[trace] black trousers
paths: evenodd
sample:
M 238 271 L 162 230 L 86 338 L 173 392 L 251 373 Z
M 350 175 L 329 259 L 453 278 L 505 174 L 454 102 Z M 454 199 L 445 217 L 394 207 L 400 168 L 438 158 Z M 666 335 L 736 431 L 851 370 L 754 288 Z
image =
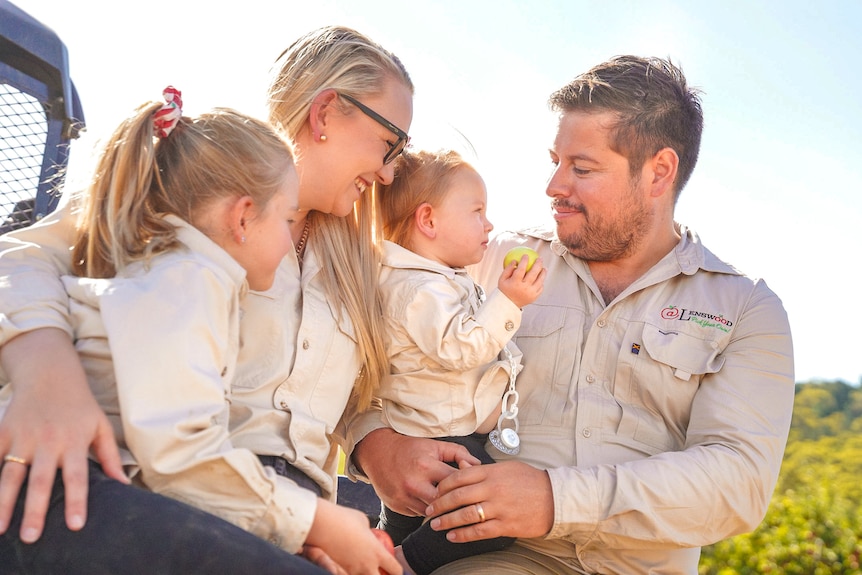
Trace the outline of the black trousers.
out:
M 506 537 L 463 543 L 454 543 L 447 540 L 445 531 L 435 531 L 425 522 L 423 517 L 405 516 L 381 505 L 380 521 L 378 527 L 386 531 L 392 538 L 395 545 L 401 545 L 406 560 L 417 575 L 428 575 L 441 566 L 461 558 L 503 549 L 515 542 L 514 538 Z M 475 433 L 470 436 L 437 438 L 438 440 L 456 443 L 464 446 L 484 464 L 493 464 L 494 460 L 485 450 L 484 445 L 488 435 Z
M 325 571 L 299 556 L 291 554 L 224 520 L 175 500 L 107 478 L 97 464 L 91 462 L 89 470 L 88 520 L 81 531 L 71 531 L 65 526 L 63 481 L 57 473 L 43 536 L 34 544 L 24 544 L 18 537 L 23 512 L 25 489 L 19 496 L 10 526 L 0 538 L 0 573 L 7 575 L 106 575 L 110 574 L 141 575 L 283 574 L 326 575 Z

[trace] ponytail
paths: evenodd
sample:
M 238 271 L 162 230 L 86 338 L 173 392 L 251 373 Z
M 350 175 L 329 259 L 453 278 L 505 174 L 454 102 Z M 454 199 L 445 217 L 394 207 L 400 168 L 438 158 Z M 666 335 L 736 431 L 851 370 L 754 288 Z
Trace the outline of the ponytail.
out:
M 77 275 L 101 278 L 112 277 L 132 262 L 145 261 L 178 245 L 175 228 L 164 219 L 165 214 L 173 214 L 194 225 L 196 213 L 220 198 L 249 196 L 261 210 L 282 184 L 293 163 L 292 147 L 266 123 L 228 109 L 217 109 L 194 118 L 182 117 L 180 92 L 170 87 L 165 90 L 166 104 L 152 102 L 141 106 L 115 130 L 101 153 L 91 182 L 86 192 L 73 250 L 73 269 Z

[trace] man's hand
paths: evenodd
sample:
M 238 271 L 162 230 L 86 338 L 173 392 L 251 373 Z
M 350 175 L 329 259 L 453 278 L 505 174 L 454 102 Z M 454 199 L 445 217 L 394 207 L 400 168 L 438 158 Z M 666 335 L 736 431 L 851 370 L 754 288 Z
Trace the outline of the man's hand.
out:
M 387 428 L 381 428 L 370 433 L 354 448 L 353 459 L 372 483 L 379 497 L 390 509 L 406 515 L 423 516 L 426 506 L 437 496 L 437 484 L 456 470 L 445 462 L 461 464 L 480 465 L 480 461 L 471 455 L 465 447 L 453 443 L 405 436 Z
M 449 540 L 455 542 L 465 542 L 502 536 L 526 538 L 547 536 L 554 524 L 554 503 L 550 479 L 547 473 L 520 462 L 508 461 L 487 465 L 464 467 L 441 481 L 438 486 L 439 497 L 422 513 L 432 518 L 431 527 L 439 531 L 454 529 L 446 535 Z

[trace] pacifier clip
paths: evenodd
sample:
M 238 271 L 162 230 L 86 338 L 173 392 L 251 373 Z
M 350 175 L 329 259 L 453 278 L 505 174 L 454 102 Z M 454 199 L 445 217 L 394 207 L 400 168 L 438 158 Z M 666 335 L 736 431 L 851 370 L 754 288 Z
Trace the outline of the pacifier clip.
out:
M 519 424 L 517 419 L 519 394 L 516 389 L 517 363 L 508 348 L 504 347 L 503 350 L 510 363 L 509 382 L 508 388 L 502 399 L 501 415 L 498 419 L 497 427 L 489 433 L 489 442 L 497 449 L 503 453 L 510 455 L 517 455 L 520 450 L 520 439 L 518 434 Z

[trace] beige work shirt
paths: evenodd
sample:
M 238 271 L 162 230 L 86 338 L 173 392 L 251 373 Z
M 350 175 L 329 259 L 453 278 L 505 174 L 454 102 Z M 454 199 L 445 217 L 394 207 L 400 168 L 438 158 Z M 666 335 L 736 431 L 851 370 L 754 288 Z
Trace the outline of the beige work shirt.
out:
M 331 500 L 336 500 L 337 445 L 331 441 L 351 394 L 361 363 L 351 324 L 344 313 L 340 322 L 324 296 L 319 264 L 310 241 L 301 274 L 294 254 L 289 254 L 279 267 L 273 287 L 265 292 L 249 292 L 240 305 L 240 348 L 230 389 L 230 446 L 257 454 L 282 456 L 316 481 Z M 61 276 L 70 273 L 69 247 L 74 234 L 74 217 L 68 207 L 47 217 L 38 224 L 0 237 L 0 345 L 21 333 L 43 327 L 58 327 L 73 336 L 68 297 Z M 210 495 L 206 504 L 234 517 L 259 517 L 252 531 L 286 549 L 296 551 L 303 542 L 313 519 L 314 503 L 289 518 L 278 514 L 288 509 L 274 498 L 234 498 L 238 484 L 226 483 L 222 494 Z M 237 476 L 250 477 L 256 494 L 281 481 L 268 479 L 256 486 L 258 475 L 245 476 L 251 467 L 257 471 L 257 462 L 247 458 L 245 467 L 227 457 L 225 465 L 237 465 Z M 310 497 L 310 491 L 297 489 L 296 498 Z M 148 366 L 159 358 L 145 358 Z
M 465 436 L 475 432 L 482 423 L 500 408 L 501 398 L 508 384 L 512 364 L 507 357 L 497 358 L 508 344 L 517 374 L 520 368 L 520 351 L 509 341 L 520 323 L 521 310 L 497 288 L 485 296 L 484 290 L 471 279 L 464 268 L 455 269 L 425 258 L 394 243 L 385 241 L 380 283 L 391 373 L 383 381 L 379 390 L 384 423 L 403 434 L 421 437 Z
M 778 476 L 790 423 L 795 389 L 790 328 L 781 300 L 762 281 L 748 278 L 707 250 L 692 231 L 679 225 L 680 242 L 670 253 L 613 301 L 605 304 L 585 262 L 571 255 L 556 238 L 552 227 L 497 235 L 481 263 L 468 271 L 480 285 L 496 277 L 503 254 L 517 244 L 537 250 L 548 272 L 541 297 L 523 309 L 522 323 L 513 340 L 524 354 L 524 369 L 518 377 L 520 453 L 515 457 L 497 453 L 496 460 L 516 459 L 548 471 L 554 495 L 554 524 L 547 537 L 515 542 L 547 558 L 546 566 L 553 572 L 614 574 L 651 573 L 696 575 L 701 546 L 756 528 L 764 516 Z M 370 414 L 356 420 L 352 438 L 356 442 L 380 425 Z M 436 570 L 435 575 L 457 572 L 457 562 Z
M 645 573 L 696 575 L 700 547 L 755 528 L 763 518 L 776 483 L 791 419 L 795 387 L 790 326 L 781 302 L 762 280 L 752 280 L 711 254 L 692 231 L 680 225 L 681 240 L 674 250 L 611 302 L 605 304 L 585 262 L 569 254 L 550 228 L 499 236 L 481 264 L 471 271 L 480 283 L 496 274 L 494 263 L 516 243 L 537 249 L 548 271 L 542 295 L 525 309 L 515 341 L 524 353 L 525 367 L 518 379 L 521 450 L 516 459 L 549 471 L 554 497 L 554 525 L 547 538 L 518 541 L 543 553 L 569 559 L 591 573 L 616 574 Z

